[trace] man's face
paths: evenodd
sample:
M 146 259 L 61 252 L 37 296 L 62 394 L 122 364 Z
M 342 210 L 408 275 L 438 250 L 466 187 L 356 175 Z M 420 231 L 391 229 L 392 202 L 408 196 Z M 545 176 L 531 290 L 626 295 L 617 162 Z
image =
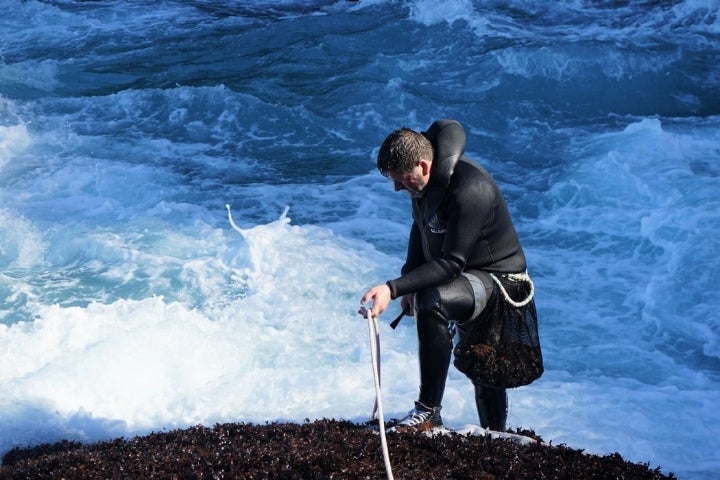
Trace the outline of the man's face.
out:
M 429 164 L 424 161 L 420 161 L 420 163 L 414 167 L 412 171 L 408 172 L 392 172 L 387 174 L 387 176 L 393 183 L 395 191 L 406 190 L 412 198 L 417 198 L 421 196 L 429 180 Z

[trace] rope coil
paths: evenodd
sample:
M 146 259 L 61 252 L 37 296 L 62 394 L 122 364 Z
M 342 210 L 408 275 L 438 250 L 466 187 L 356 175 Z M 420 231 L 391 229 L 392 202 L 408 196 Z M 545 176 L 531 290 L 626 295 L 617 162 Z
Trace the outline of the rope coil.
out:
M 492 273 L 488 273 L 489 275 L 497 285 L 507 302 L 514 307 L 518 308 L 526 306 L 532 299 L 534 295 L 534 285 L 529 275 L 525 271 L 524 273 L 508 274 L 504 275 L 511 281 L 524 281 L 529 283 L 530 287 L 530 291 L 526 299 L 518 302 L 510 298 L 501 281 Z

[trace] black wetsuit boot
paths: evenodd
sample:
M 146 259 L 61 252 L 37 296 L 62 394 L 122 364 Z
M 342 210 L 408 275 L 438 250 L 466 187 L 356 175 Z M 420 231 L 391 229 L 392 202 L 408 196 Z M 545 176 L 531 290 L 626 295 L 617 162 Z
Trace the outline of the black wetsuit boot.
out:
M 506 389 L 486 386 L 474 384 L 476 405 L 480 422 L 482 427 L 495 431 L 504 432 L 506 428 L 507 412 L 508 403 Z

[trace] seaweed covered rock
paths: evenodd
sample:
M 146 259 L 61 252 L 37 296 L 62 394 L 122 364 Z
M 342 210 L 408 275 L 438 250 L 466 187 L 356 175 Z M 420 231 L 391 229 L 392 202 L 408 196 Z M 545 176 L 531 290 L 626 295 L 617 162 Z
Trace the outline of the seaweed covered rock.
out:
M 98 479 L 375 479 L 386 478 L 380 436 L 366 425 L 334 420 L 319 420 L 302 424 L 274 423 L 262 425 L 229 423 L 216 425 L 211 428 L 202 426 L 92 444 L 65 441 L 23 449 L 16 448 L 6 454 L 0 467 L 0 479 Z M 618 454 L 603 456 L 590 455 L 564 446 L 549 446 L 540 441 L 522 444 L 485 435 L 435 435 L 407 432 L 387 435 L 393 474 L 398 479 L 535 479 L 539 478 L 576 480 L 591 479 L 619 479 L 648 480 L 675 479 L 645 465 L 627 462 Z M 531 431 L 522 434 L 534 436 Z

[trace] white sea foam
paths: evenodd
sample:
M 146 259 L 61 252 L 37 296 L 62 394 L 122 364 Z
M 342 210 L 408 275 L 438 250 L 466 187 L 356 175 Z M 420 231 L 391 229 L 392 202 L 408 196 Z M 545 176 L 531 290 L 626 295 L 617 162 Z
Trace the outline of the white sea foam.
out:
M 361 415 L 371 402 L 368 350 L 362 341 L 365 326 L 354 311 L 362 286 L 369 285 L 375 268 L 363 256 L 383 256 L 367 247 L 335 236 L 323 229 L 293 227 L 285 217 L 276 222 L 243 231 L 250 250 L 247 263 L 235 267 L 236 287 L 246 293 L 239 299 L 200 312 L 158 297 L 139 300 L 121 300 L 108 304 L 92 303 L 84 307 L 39 306 L 34 319 L 1 328 L 0 337 L 2 428 L 2 451 L 13 445 L 64 438 L 95 439 L 107 436 L 233 419 L 261 422 L 265 419 Z
M 17 125 L 5 126 L 0 125 L 0 173 L 3 169 L 4 165 L 30 145 L 31 139 L 26 126 L 22 124 L 15 124 Z M 9 103 L 0 98 L 0 108 L 7 109 L 11 108 Z

